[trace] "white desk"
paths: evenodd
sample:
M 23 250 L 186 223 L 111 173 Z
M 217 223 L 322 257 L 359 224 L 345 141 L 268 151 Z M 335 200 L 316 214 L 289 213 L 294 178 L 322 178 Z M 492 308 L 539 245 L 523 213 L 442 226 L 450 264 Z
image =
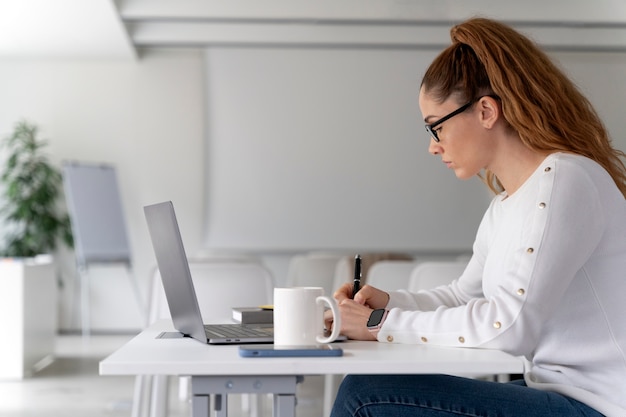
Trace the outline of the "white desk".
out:
M 194 417 L 205 417 L 209 415 L 209 395 L 215 395 L 217 416 L 227 416 L 225 396 L 238 393 L 274 393 L 274 416 L 293 417 L 295 412 L 295 395 L 298 379 L 306 375 L 343 374 L 419 374 L 434 373 L 459 375 L 470 374 L 503 374 L 523 372 L 523 360 L 500 351 L 477 349 L 449 348 L 356 341 L 343 342 L 344 357 L 331 358 L 240 358 L 237 346 L 209 346 L 189 338 L 157 338 L 161 333 L 174 331 L 170 321 L 165 320 L 155 323 L 118 350 L 100 362 L 100 375 L 190 375 L 192 379 L 192 411 Z

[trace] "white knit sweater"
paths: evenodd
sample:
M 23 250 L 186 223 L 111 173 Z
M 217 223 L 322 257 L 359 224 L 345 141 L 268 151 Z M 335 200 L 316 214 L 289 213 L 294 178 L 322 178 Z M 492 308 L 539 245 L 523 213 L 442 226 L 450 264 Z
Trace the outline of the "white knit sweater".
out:
M 378 341 L 386 342 L 493 348 L 525 356 L 529 362 L 525 379 L 530 387 L 560 392 L 589 405 L 607 416 L 626 417 L 626 201 L 606 171 L 592 160 L 576 155 L 557 153 L 549 156 L 514 195 L 501 194 L 494 198 L 480 225 L 473 248 L 473 255 L 463 275 L 450 285 L 412 294 L 405 291 L 392 292 L 388 308 L 390 312 L 378 335 Z

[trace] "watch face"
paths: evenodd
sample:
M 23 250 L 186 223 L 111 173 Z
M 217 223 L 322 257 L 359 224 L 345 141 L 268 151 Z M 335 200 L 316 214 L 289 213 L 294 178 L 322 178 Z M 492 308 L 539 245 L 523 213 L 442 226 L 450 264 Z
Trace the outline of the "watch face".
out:
M 367 327 L 375 327 L 379 325 L 384 315 L 385 311 L 385 309 L 377 309 L 372 312 L 367 323 Z

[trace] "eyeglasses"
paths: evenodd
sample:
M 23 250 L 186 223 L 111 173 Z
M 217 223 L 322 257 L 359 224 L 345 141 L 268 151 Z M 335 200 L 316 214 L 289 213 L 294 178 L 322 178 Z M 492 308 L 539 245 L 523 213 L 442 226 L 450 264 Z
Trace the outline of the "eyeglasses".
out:
M 437 133 L 434 128 L 442 123 L 455 116 L 463 112 L 469 108 L 472 104 L 478 101 L 484 97 L 490 97 L 494 99 L 499 100 L 499 96 L 492 94 L 486 94 L 475 99 L 471 101 L 433 123 L 424 125 L 426 129 L 436 142 L 439 142 L 440 140 Z
M 439 142 L 440 140 L 436 131 L 434 128 L 442 123 L 455 116 L 463 112 L 469 108 L 476 100 L 471 101 L 433 123 L 424 125 L 426 129 L 436 142 Z

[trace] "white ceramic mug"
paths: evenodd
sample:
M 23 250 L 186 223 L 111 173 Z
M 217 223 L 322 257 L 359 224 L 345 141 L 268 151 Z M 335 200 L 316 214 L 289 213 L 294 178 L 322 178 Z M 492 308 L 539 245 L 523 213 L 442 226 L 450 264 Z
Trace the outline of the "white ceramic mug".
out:
M 290 288 L 274 288 L 274 345 L 302 346 L 329 343 L 337 339 L 341 328 L 339 311 L 336 301 L 332 298 L 324 295 L 324 289 L 320 287 L 294 287 Z M 328 305 L 333 315 L 334 324 L 332 332 L 328 337 L 324 337 L 324 304 Z

